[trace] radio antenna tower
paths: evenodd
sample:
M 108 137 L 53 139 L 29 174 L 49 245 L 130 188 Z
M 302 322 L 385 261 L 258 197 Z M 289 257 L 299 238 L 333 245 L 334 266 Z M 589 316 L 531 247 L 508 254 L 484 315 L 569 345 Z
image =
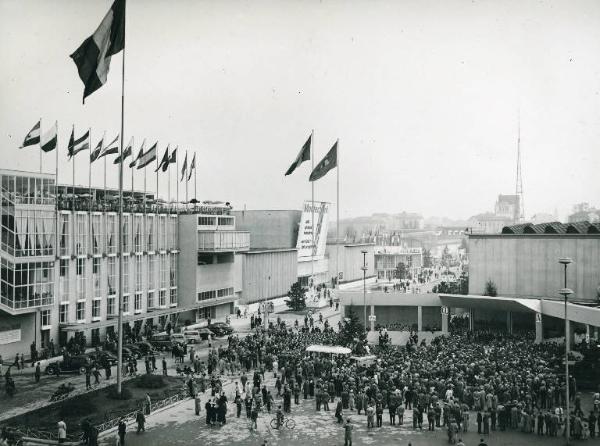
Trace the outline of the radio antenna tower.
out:
M 522 181 L 521 157 L 520 142 L 520 111 L 519 109 L 518 128 L 517 153 L 516 187 L 515 193 L 518 198 L 518 209 L 515 210 L 515 215 L 516 219 L 515 223 L 522 223 L 525 217 L 524 206 L 523 186 Z

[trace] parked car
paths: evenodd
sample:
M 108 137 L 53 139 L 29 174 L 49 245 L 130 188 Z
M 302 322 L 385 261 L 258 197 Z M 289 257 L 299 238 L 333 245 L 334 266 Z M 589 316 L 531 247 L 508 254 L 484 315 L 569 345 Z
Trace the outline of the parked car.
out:
M 154 348 L 150 342 L 144 341 L 140 341 L 135 344 L 141 351 L 144 356 L 147 355 L 154 350 Z
M 152 335 L 149 342 L 155 349 L 163 351 L 165 350 L 169 351 L 178 343 L 172 339 L 172 335 L 170 335 L 165 332 L 163 332 Z
M 136 359 L 139 359 L 143 357 L 142 349 L 135 344 L 124 344 L 124 348 L 126 348 L 130 350 L 134 355 Z
M 132 358 L 134 359 L 138 359 L 138 356 L 128 348 L 124 346 L 122 350 L 123 360 L 123 361 L 127 361 Z M 115 355 L 115 356 L 118 355 L 117 348 L 117 344 L 115 343 L 113 347 L 112 343 L 109 347 L 109 351 Z
M 108 362 L 112 366 L 116 365 L 118 361 L 117 356 L 105 350 L 100 350 L 102 351 L 88 353 L 87 356 L 90 358 L 92 362 L 95 361 L 100 365 L 103 366 Z
M 186 344 L 188 343 L 187 339 L 184 334 L 179 333 L 175 333 L 170 335 L 172 341 L 176 343 L 182 344 Z
M 208 340 L 209 336 L 214 334 L 213 332 L 205 328 L 199 328 L 201 329 L 186 330 L 182 331 L 188 343 L 199 343 L 203 340 Z
M 86 355 L 78 355 L 70 357 L 67 361 L 61 361 L 53 362 L 47 365 L 44 372 L 48 375 L 53 375 L 67 373 L 75 373 L 82 374 L 86 372 L 86 368 L 91 366 L 91 362 L 90 358 Z
M 220 337 L 232 334 L 234 330 L 228 325 L 224 323 L 220 322 L 219 322 L 208 325 L 208 329 L 215 334 L 215 335 Z

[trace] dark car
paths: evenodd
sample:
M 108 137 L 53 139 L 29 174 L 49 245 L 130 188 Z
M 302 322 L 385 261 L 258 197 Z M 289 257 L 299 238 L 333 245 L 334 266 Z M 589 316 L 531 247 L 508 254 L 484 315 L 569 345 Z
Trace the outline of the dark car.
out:
M 123 361 L 127 361 L 130 359 L 136 359 L 139 357 L 133 351 L 126 347 L 123 347 L 122 352 Z M 117 345 L 116 343 L 108 346 L 109 347 L 109 351 L 116 356 L 118 355 L 117 349 Z
M 178 343 L 171 339 L 171 335 L 164 333 L 159 333 L 151 336 L 150 343 L 155 349 L 163 351 L 171 351 L 172 349 Z
M 87 367 L 91 367 L 91 362 L 90 358 L 86 355 L 78 355 L 70 357 L 67 361 L 59 361 L 48 364 L 44 372 L 49 375 L 53 375 L 67 373 L 75 373 L 82 374 L 86 372 Z
M 208 329 L 214 333 L 215 335 L 220 337 L 232 334 L 234 330 L 228 325 L 224 323 L 217 322 L 212 324 L 208 325 Z
M 154 351 L 154 348 L 150 342 L 144 341 L 140 341 L 135 344 L 140 350 L 143 356 L 144 354 L 144 356 Z
M 141 348 L 134 344 L 125 344 L 124 347 L 125 348 L 129 349 L 133 354 L 136 359 L 140 359 L 143 355 Z
M 97 362 L 99 365 L 104 367 L 108 363 L 111 367 L 117 364 L 118 360 L 117 356 L 107 351 L 102 350 L 102 351 L 88 353 L 87 356 L 93 361 Z

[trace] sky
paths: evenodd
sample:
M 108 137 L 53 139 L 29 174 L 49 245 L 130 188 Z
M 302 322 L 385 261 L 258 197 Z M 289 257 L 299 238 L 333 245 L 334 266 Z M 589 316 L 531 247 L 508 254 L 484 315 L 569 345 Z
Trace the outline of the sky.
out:
M 160 156 L 167 144 L 197 153 L 197 198 L 228 201 L 237 209 L 300 209 L 302 201 L 311 197 L 309 161 L 287 177 L 283 175 L 313 129 L 315 165 L 339 138 L 339 168 L 315 183 L 315 199 L 336 203 L 336 176 L 339 172 L 341 218 L 381 212 L 411 212 L 462 219 L 492 209 L 498 194 L 515 191 L 517 140 L 520 126 L 525 215 L 556 211 L 563 219 L 575 203 L 587 201 L 600 208 L 600 1 L 398 1 L 356 0 L 332 1 L 128 0 L 126 26 L 125 107 L 125 140 L 134 135 L 136 149 L 145 137 L 147 145 L 158 141 Z M 40 170 L 37 148 L 18 149 L 28 131 L 41 117 L 43 130 L 57 120 L 59 128 L 59 182 L 71 184 L 73 167 L 66 157 L 66 147 L 73 124 L 78 135 L 91 128 L 93 146 L 105 131 L 111 139 L 120 131 L 122 54 L 113 57 L 107 83 L 82 103 L 83 84 L 69 55 L 95 30 L 113 2 L 105 0 L 0 0 L 0 168 Z M 87 155 L 79 154 L 75 166 L 75 183 L 88 185 Z M 92 185 L 103 187 L 103 163 L 92 165 Z M 42 170 L 55 172 L 55 155 L 43 155 Z M 117 187 L 118 171 L 111 163 L 107 171 L 108 185 Z M 167 174 L 161 174 L 159 195 L 168 198 Z M 148 170 L 147 188 L 156 188 L 154 170 Z M 176 196 L 175 172 L 171 174 L 171 199 Z M 136 171 L 135 188 L 142 186 L 143 173 Z M 124 187 L 132 187 L 128 168 Z M 194 195 L 194 179 L 188 184 L 190 197 Z M 184 198 L 185 182 L 180 184 L 180 198 Z

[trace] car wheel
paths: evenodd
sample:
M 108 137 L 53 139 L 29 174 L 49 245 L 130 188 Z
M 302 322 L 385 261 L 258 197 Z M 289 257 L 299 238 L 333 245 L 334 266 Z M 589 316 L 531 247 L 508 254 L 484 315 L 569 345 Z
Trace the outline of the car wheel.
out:
M 81 376 L 81 374 L 85 374 L 86 372 L 86 368 L 82 366 L 82 367 L 79 368 L 78 372 Z

